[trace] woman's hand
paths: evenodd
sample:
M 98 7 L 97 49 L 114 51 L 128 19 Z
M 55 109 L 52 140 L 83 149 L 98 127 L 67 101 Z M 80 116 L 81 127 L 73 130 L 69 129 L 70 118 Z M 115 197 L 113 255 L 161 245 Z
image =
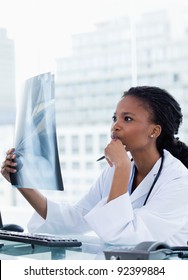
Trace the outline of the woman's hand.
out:
M 38 190 L 26 188 L 18 188 L 18 189 L 20 192 L 26 199 L 31 205 L 38 213 L 42 218 L 46 219 L 47 211 L 47 200 Z M 2 162 L 1 173 L 10 183 L 10 173 L 16 173 L 16 169 L 17 163 L 13 161 L 16 157 L 16 154 L 14 154 L 15 149 L 13 148 L 9 150 L 8 150 L 6 154 L 6 157 L 3 163 Z
M 128 191 L 128 186 L 131 170 L 131 161 L 124 146 L 120 140 L 118 139 L 113 139 L 107 146 L 105 149 L 105 156 L 110 166 L 114 166 L 115 168 L 111 188 L 107 202 L 108 201 L 109 202 L 114 199 L 122 195 Z
M 2 162 L 1 173 L 5 178 L 6 180 L 10 182 L 10 173 L 16 173 L 16 169 L 17 163 L 13 161 L 16 157 L 16 156 L 17 155 L 13 154 L 15 150 L 13 147 L 12 149 L 8 150 L 6 154 L 6 157 L 3 163 Z
M 123 165 L 128 166 L 130 165 L 130 160 L 127 154 L 126 148 L 125 147 L 119 139 L 113 139 L 107 146 L 105 149 L 105 157 L 111 167 L 114 165 L 117 166 Z

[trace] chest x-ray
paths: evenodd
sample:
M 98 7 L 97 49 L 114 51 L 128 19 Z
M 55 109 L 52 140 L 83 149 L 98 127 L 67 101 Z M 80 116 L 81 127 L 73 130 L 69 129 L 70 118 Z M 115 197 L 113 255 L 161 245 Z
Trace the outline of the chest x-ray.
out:
M 15 150 L 17 166 L 17 172 L 11 175 L 11 184 L 19 188 L 29 188 L 51 190 L 63 190 L 63 183 L 60 168 L 58 151 L 56 130 L 55 113 L 54 86 L 54 76 L 50 73 L 45 73 L 26 80 L 22 93 L 18 100 L 16 123 L 15 130 Z

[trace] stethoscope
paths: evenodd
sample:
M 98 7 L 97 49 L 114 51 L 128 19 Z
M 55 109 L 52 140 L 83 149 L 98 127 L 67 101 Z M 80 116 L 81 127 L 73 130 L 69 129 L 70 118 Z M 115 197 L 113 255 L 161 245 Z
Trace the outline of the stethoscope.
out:
M 164 157 L 164 153 L 162 153 L 160 166 L 156 176 L 152 184 L 145 200 L 143 206 L 145 205 L 155 185 L 161 173 L 163 167 Z M 105 156 L 103 156 L 96 161 L 99 161 L 105 158 Z M 130 160 L 133 161 L 133 159 Z
M 164 154 L 162 154 L 161 159 L 161 161 L 159 169 L 155 178 L 152 184 L 145 200 L 143 206 L 146 204 L 149 197 L 158 179 L 161 173 L 163 166 L 164 158 Z

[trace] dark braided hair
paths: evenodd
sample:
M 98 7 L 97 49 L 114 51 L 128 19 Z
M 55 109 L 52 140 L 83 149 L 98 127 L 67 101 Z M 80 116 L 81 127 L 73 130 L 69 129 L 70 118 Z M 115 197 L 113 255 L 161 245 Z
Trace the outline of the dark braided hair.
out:
M 122 97 L 129 96 L 133 96 L 143 101 L 143 105 L 151 112 L 151 121 L 161 126 L 162 130 L 156 142 L 158 151 L 162 154 L 163 149 L 168 150 L 173 156 L 177 158 L 188 168 L 188 146 L 184 143 L 178 140 L 180 139 L 174 136 L 178 133 L 179 127 L 182 122 L 182 118 L 183 118 L 180 106 L 176 100 L 165 90 L 157 87 L 147 86 L 140 86 L 136 87 L 133 87 L 124 93 Z

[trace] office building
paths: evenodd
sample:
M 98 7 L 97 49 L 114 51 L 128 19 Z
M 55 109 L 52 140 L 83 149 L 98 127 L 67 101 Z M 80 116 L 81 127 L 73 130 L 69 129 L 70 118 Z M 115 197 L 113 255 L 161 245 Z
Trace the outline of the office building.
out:
M 12 147 L 13 143 L 14 128 L 15 116 L 15 74 L 15 48 L 13 39 L 8 38 L 6 29 L 0 27 L 0 157 L 1 163 L 4 158 L 5 153 L 8 148 Z M 15 205 L 15 199 L 14 192 L 12 192 L 11 188 L 8 188 L 8 184 L 2 176 L 0 178 L 1 187 L 0 190 L 0 203 L 2 208 L 5 205 Z
M 0 28 L 0 112 L 1 110 L 0 119 L 0 124 L 11 124 L 14 122 L 15 118 L 15 50 L 14 41 L 11 39 L 7 37 L 7 33 L 5 29 Z
M 87 33 L 73 35 L 72 39 L 73 51 L 71 57 L 61 58 L 57 60 L 56 90 L 56 106 L 58 127 L 60 127 L 59 134 L 60 157 L 62 164 L 62 171 L 69 187 L 72 186 L 75 191 L 80 191 L 88 187 L 88 183 L 96 178 L 96 171 L 100 169 L 100 165 L 96 166 L 95 161 L 96 157 L 102 153 L 110 133 L 111 117 L 114 111 L 114 107 L 124 91 L 134 85 L 152 85 L 159 86 L 168 90 L 172 93 L 181 104 L 184 115 L 184 124 L 181 129 L 181 140 L 186 141 L 188 134 L 188 97 L 187 93 L 188 87 L 188 70 L 187 66 L 188 62 L 188 26 L 186 22 L 182 22 L 177 35 L 174 29 L 174 23 L 171 19 L 171 15 L 164 11 L 157 11 L 143 15 L 131 23 L 129 18 L 123 18 L 102 23 L 96 25 L 96 31 Z M 91 147 L 87 151 L 87 145 Z M 180 20 L 183 21 L 183 15 Z M 103 139 L 101 143 L 100 136 Z

